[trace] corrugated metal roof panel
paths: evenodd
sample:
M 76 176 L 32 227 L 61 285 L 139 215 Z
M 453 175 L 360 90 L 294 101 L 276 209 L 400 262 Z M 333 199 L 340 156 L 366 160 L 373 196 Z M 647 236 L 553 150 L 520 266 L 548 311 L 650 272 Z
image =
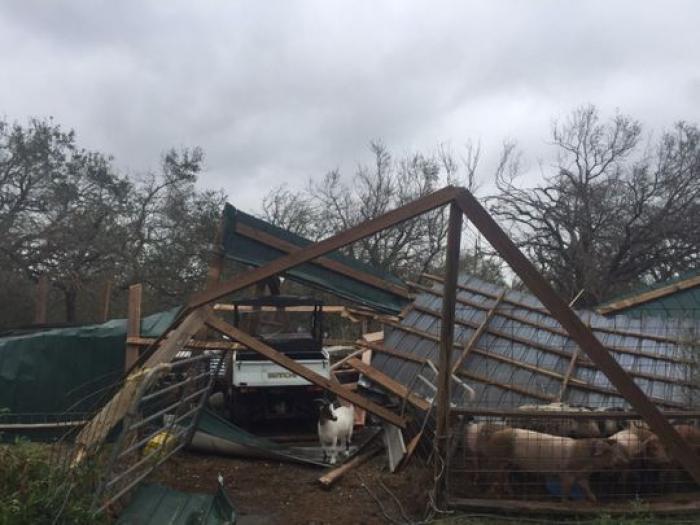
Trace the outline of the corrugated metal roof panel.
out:
M 476 405 L 505 407 L 557 398 L 577 346 L 554 318 L 545 311 L 535 297 L 521 292 L 508 291 L 475 346 L 477 351 L 470 354 L 460 367 L 463 373 L 484 378 L 484 382 L 471 378 L 466 381 L 476 390 Z M 603 344 L 611 348 L 611 355 L 629 372 L 653 377 L 635 376 L 636 383 L 659 403 L 673 406 L 688 405 L 690 397 L 699 398 L 698 393 L 678 381 L 687 381 L 694 373 L 695 365 L 677 360 L 687 358 L 689 345 L 687 334 L 700 334 L 700 324 L 686 321 L 650 319 L 607 318 L 588 311 L 579 311 L 581 318 L 592 326 L 596 335 Z M 420 294 L 414 303 L 430 312 L 411 310 L 401 324 L 414 333 L 409 334 L 397 329 L 388 329 L 385 346 L 396 351 L 419 356 L 438 363 L 439 351 L 436 339 L 440 332 L 441 286 L 436 284 L 430 291 Z M 504 290 L 470 276 L 463 276 L 460 280 L 456 317 L 454 362 L 461 353 L 460 348 L 470 339 Z M 624 399 L 614 393 L 614 387 L 602 372 L 593 368 L 584 353 L 580 353 L 580 360 L 571 372 L 572 381 L 568 383 L 563 399 L 571 403 L 592 406 L 626 406 Z M 373 365 L 406 385 L 413 382 L 420 366 L 402 359 L 377 355 Z M 455 393 L 453 403 L 460 397 Z

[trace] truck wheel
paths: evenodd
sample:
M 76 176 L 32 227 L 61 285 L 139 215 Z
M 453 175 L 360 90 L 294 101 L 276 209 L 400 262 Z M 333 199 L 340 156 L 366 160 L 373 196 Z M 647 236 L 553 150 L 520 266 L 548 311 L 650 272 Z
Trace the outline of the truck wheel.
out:
M 230 408 L 230 419 L 237 425 L 246 428 L 250 426 L 252 413 L 251 410 L 251 399 L 247 396 L 242 396 L 234 391 L 231 396 L 229 408 Z

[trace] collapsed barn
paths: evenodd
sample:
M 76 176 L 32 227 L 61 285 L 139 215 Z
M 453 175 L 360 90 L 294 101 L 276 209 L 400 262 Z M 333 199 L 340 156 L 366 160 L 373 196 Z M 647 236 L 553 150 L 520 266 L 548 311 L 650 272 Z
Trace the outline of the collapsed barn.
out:
M 207 289 L 195 296 L 156 333 L 145 334 L 140 317 L 138 288 L 134 288 L 123 380 L 102 386 L 62 444 L 62 468 L 75 469 L 108 450 L 109 457 L 101 471 L 93 505 L 96 512 L 120 508 L 145 478 L 182 448 L 191 445 L 206 418 L 204 408 L 231 351 L 245 348 L 366 413 L 382 425 L 391 470 L 418 454 L 434 465 L 434 485 L 428 486 L 435 508 L 461 507 L 563 511 L 632 510 L 624 503 L 645 498 L 662 510 L 691 510 L 697 507 L 695 498 L 672 499 L 679 490 L 695 494 L 700 476 L 697 430 L 697 326 L 690 321 L 607 318 L 588 312 L 574 312 L 553 290 L 467 190 L 449 187 L 323 241 L 312 244 L 229 208 L 224 212 L 233 228 L 221 229 L 221 252 L 212 265 Z M 221 301 L 248 288 L 267 286 L 273 294 L 281 276 L 297 279 L 359 304 L 357 309 L 342 307 L 345 314 L 383 325 L 384 334 L 362 337 L 354 351 L 339 363 L 363 374 L 359 381 L 346 384 L 324 376 L 290 358 L 225 317 Z M 337 255 L 335 250 L 426 212 L 449 206 L 450 222 L 445 276 L 426 276 L 431 285 L 411 284 L 417 296 L 413 302 L 404 284 L 383 273 Z M 457 271 L 463 214 L 472 222 L 534 295 L 496 287 L 465 276 L 458 280 Z M 275 457 L 291 454 L 230 428 L 239 444 Z M 225 255 L 257 268 L 221 281 L 221 264 Z M 351 466 L 354 460 L 328 473 L 332 480 Z M 295 450 L 296 458 L 324 464 L 303 451 Z
M 610 381 L 581 350 L 534 296 L 489 284 L 466 275 L 459 280 L 454 325 L 454 349 L 449 367 L 454 375 L 451 399 L 454 416 L 450 433 L 449 478 L 448 492 L 454 505 L 484 505 L 483 499 L 496 484 L 492 469 L 507 469 L 509 491 L 529 500 L 558 500 L 561 494 L 558 477 L 565 467 L 560 463 L 548 464 L 548 457 L 575 438 L 604 438 L 616 441 L 624 455 L 616 465 L 590 472 L 593 497 L 604 500 L 627 500 L 693 491 L 695 485 L 678 464 L 663 458 L 652 457 L 653 435 Z M 584 322 L 654 404 L 673 416 L 676 426 L 697 439 L 694 427 L 699 390 L 697 379 L 698 323 L 680 320 L 609 318 L 589 312 L 578 312 Z M 415 285 L 420 293 L 406 311 L 402 322 L 387 322 L 383 352 L 377 352 L 371 365 L 420 396 L 431 400 L 436 392 L 428 382 L 415 379 L 426 376 L 426 362 L 438 362 L 443 289 L 441 277 L 429 276 L 433 286 Z M 519 444 L 533 456 L 521 459 L 520 469 L 513 458 L 494 459 L 492 433 L 527 442 Z M 462 381 L 470 386 L 471 396 L 458 386 Z M 579 500 L 585 495 L 579 486 L 574 493 Z

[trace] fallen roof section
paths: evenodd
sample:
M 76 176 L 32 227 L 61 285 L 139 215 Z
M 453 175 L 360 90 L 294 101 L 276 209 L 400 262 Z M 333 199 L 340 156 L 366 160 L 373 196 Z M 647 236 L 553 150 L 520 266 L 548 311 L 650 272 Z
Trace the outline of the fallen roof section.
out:
M 272 459 L 326 467 L 330 465 L 324 458 L 323 451 L 319 445 L 311 446 L 297 446 L 280 444 L 265 438 L 253 435 L 209 410 L 204 410 L 198 423 L 198 427 L 193 437 L 190 447 L 196 450 L 224 455 Z M 368 444 L 381 430 L 377 427 L 366 427 L 360 432 L 355 434 L 348 458 L 352 458 Z
M 507 409 L 526 404 L 559 401 L 589 406 L 629 406 L 609 380 L 576 345 L 572 339 L 535 297 L 484 282 L 464 274 L 460 279 L 457 300 L 453 363 L 458 365 L 456 373 L 476 390 L 476 399 L 470 406 Z M 589 312 L 579 312 L 580 318 L 591 327 L 595 335 L 653 402 L 664 408 L 685 408 L 697 403 L 699 391 L 695 379 L 696 363 L 692 355 L 699 345 L 700 324 L 680 320 L 608 318 Z M 402 322 L 388 324 L 384 344 L 385 352 L 376 352 L 372 365 L 420 396 L 430 397 L 432 392 L 415 378 L 424 368 L 422 360 L 438 361 L 438 354 L 442 287 L 437 277 L 432 287 L 418 287 L 421 291 Z M 455 389 L 451 402 L 458 404 L 463 402 L 463 393 Z
M 220 481 L 217 491 L 214 495 L 197 493 L 182 492 L 157 484 L 144 484 L 135 493 L 128 506 L 120 516 L 116 523 L 118 525 L 232 525 L 236 523 L 237 514 Z
M 335 252 L 284 272 L 288 277 L 299 282 L 322 289 L 340 297 L 385 313 L 398 314 L 409 302 L 409 293 L 406 284 L 395 275 Z M 254 266 L 263 266 L 291 252 L 313 244 L 313 242 L 241 211 L 227 203 L 223 213 L 223 233 L 222 240 L 225 257 L 241 263 Z

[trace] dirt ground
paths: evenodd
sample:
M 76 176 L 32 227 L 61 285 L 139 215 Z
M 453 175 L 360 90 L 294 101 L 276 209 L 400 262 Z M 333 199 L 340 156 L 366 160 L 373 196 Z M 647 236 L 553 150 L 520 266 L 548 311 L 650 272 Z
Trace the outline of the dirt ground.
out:
M 224 477 L 224 485 L 240 516 L 239 525 L 276 524 L 292 525 L 296 524 L 317 525 L 325 524 L 344 525 L 389 523 L 378 504 L 365 487 L 369 489 L 383 505 L 388 515 L 398 521 L 405 521 L 398 506 L 391 495 L 383 489 L 382 484 L 399 500 L 407 518 L 417 521 L 424 516 L 431 476 L 430 471 L 422 466 L 417 457 L 399 474 L 391 474 L 387 468 L 385 455 L 380 454 L 368 462 L 350 471 L 329 489 L 323 489 L 317 480 L 325 471 L 316 467 L 271 461 L 213 456 L 191 452 L 182 452 L 162 466 L 154 480 L 179 490 L 213 493 L 216 489 L 218 473 Z

